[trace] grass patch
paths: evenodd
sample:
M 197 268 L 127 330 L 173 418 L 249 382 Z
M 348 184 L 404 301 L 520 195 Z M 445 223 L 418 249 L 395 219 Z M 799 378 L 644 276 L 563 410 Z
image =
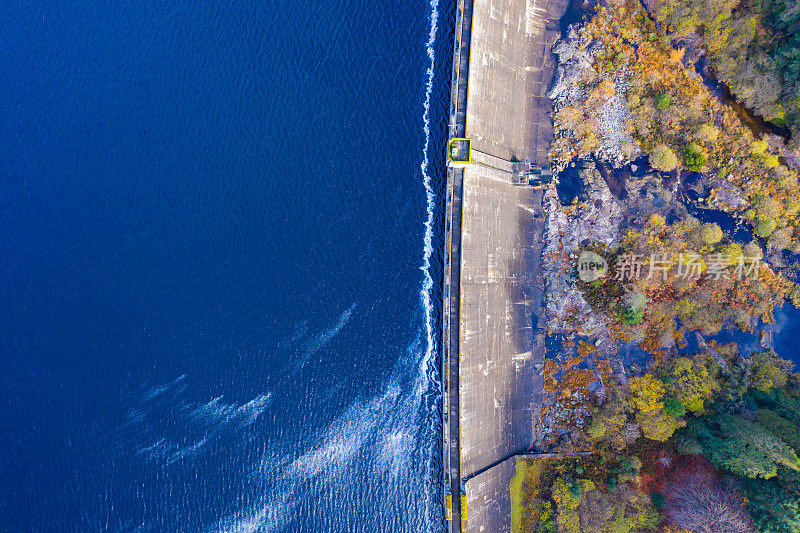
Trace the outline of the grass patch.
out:
M 529 468 L 530 462 L 524 460 L 516 459 L 516 474 L 510 483 L 511 501 L 511 529 L 512 533 L 522 532 L 522 512 L 523 492 L 522 488 Z
M 540 478 L 543 469 L 550 460 L 542 460 L 532 461 L 521 459 L 516 459 L 516 473 L 510 482 L 511 504 L 511 533 L 522 533 L 526 531 L 533 531 L 536 524 L 541 506 Z

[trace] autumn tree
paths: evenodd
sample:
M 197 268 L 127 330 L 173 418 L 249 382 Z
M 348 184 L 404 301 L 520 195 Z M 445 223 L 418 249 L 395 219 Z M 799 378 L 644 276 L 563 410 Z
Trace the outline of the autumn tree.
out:
M 591 490 L 584 495 L 579 505 L 578 511 L 580 519 L 581 531 L 597 533 L 607 532 L 620 533 L 629 533 L 654 529 L 660 524 L 661 518 L 654 507 L 648 494 L 636 489 L 631 484 L 624 484 L 611 491 Z
M 629 384 L 631 392 L 631 403 L 637 423 L 641 429 L 643 435 L 647 438 L 659 441 L 665 441 L 680 427 L 684 424 L 682 420 L 677 419 L 665 412 L 663 400 L 667 391 L 663 382 L 649 374 L 629 380 Z
M 723 233 L 719 225 L 715 223 L 707 223 L 700 226 L 697 231 L 699 239 L 703 245 L 711 245 L 719 243 L 723 237 Z
M 666 172 L 674 170 L 678 165 L 678 158 L 674 151 L 665 144 L 658 144 L 650 153 L 650 163 L 652 167 L 658 170 Z
M 716 143 L 719 137 L 720 132 L 718 128 L 714 126 L 703 123 L 697 130 L 695 134 L 698 141 L 708 144 Z
M 552 490 L 552 497 L 556 504 L 556 521 L 559 533 L 581 533 L 580 520 L 578 513 L 578 509 L 582 495 L 595 489 L 594 483 L 588 480 L 570 481 L 563 478 L 559 478 L 553 483 Z
M 666 500 L 663 512 L 670 524 L 676 527 L 698 532 L 711 533 L 717 532 L 736 533 L 756 532 L 745 508 L 745 499 L 735 482 L 731 478 L 718 479 L 711 466 L 696 459 L 673 474 L 665 494 Z
M 780 389 L 786 385 L 789 371 L 794 367 L 792 362 L 781 359 L 773 351 L 764 351 L 752 355 L 751 357 L 753 362 L 751 380 L 752 386 L 761 391 L 767 391 L 776 388 Z
M 698 358 L 679 357 L 671 360 L 669 374 L 671 381 L 669 388 L 670 395 L 680 402 L 685 408 L 695 414 L 702 414 L 704 410 L 704 402 L 712 398 L 720 389 L 718 382 L 709 373 L 706 365 Z
M 761 220 L 773 220 L 779 217 L 782 211 L 780 203 L 771 197 L 762 195 L 754 204 L 756 217 Z
M 646 375 L 632 378 L 629 382 L 631 393 L 630 401 L 635 410 L 649 412 L 663 409 L 663 399 L 666 393 L 666 389 L 662 381 L 647 373 Z
M 754 231 L 758 236 L 763 238 L 767 238 L 773 233 L 777 226 L 777 222 L 773 219 L 767 219 L 767 220 L 758 218 L 754 224 Z

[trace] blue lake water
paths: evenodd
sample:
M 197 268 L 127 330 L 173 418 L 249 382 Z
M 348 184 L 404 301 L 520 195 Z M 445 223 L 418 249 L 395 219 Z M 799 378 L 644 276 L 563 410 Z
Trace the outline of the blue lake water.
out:
M 64 2 L 20 0 L 0 9 L 0 486 L 0 531 L 441 531 L 440 390 L 437 325 L 440 318 L 443 160 L 452 42 L 453 7 L 423 0 L 407 2 L 274 0 L 270 2 Z

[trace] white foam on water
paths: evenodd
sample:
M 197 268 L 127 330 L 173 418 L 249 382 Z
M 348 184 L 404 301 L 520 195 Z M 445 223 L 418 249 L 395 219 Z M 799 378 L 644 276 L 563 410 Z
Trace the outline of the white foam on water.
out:
M 350 307 L 343 312 L 335 324 L 329 328 L 313 336 L 311 339 L 304 343 L 300 349 L 303 354 L 287 367 L 287 377 L 291 376 L 300 371 L 313 356 L 333 340 L 337 336 L 350 320 L 356 304 L 354 302 Z M 302 335 L 308 330 L 305 322 L 288 342 L 292 344 L 300 340 Z
M 420 294 L 423 308 L 425 312 L 425 326 L 427 337 L 427 346 L 425 356 L 422 362 L 422 371 L 420 375 L 427 378 L 430 374 L 431 366 L 434 361 L 436 350 L 436 345 L 433 320 L 433 308 L 431 300 L 431 293 L 433 286 L 433 281 L 430 270 L 433 251 L 433 228 L 436 198 L 433 190 L 429 168 L 429 156 L 431 131 L 430 126 L 430 106 L 434 80 L 435 54 L 434 48 L 438 26 L 438 0 L 430 0 L 430 25 L 426 50 L 429 60 L 427 71 L 426 88 L 424 103 L 423 124 L 425 139 L 423 150 L 423 157 L 420 168 L 423 178 L 423 184 L 426 194 L 426 202 L 427 218 L 424 224 L 425 228 L 423 248 L 423 264 L 421 268 L 424 274 L 423 284 Z M 424 387 L 426 383 L 420 383 L 419 387 Z
M 307 357 L 312 356 L 330 342 L 344 327 L 349 322 L 356 304 L 354 302 L 350 307 L 341 314 L 336 324 L 330 328 L 317 335 L 316 338 L 309 342 L 306 348 L 308 352 Z
M 356 400 L 338 417 L 321 432 L 316 444 L 293 458 L 277 446 L 272 446 L 263 456 L 252 472 L 248 504 L 207 531 L 231 532 L 264 531 L 284 531 L 299 506 L 310 497 L 309 487 L 327 493 L 331 491 L 354 490 L 363 482 L 364 468 L 370 469 L 376 480 L 384 473 L 387 479 L 421 481 L 414 479 L 411 464 L 418 453 L 428 454 L 436 442 L 419 442 L 418 437 L 427 435 L 419 427 L 424 417 L 420 412 L 422 398 L 414 393 L 421 389 L 417 386 L 404 390 L 398 382 L 400 375 L 398 371 L 383 393 L 373 397 L 368 401 Z M 366 455 L 375 458 L 374 464 L 362 463 Z M 423 531 L 435 529 L 430 525 L 417 530 Z M 262 491 L 265 483 L 269 491 Z
M 382 394 L 374 397 L 369 401 L 356 400 L 321 433 L 319 442 L 294 459 L 287 457 L 283 451 L 274 447 L 264 454 L 252 473 L 252 485 L 257 488 L 265 479 L 270 484 L 269 493 L 256 496 L 249 502 L 249 506 L 229 516 L 208 531 L 226 532 L 253 531 L 283 531 L 293 513 L 302 502 L 301 495 L 304 491 L 299 487 L 307 487 L 312 481 L 322 485 L 353 486 L 357 481 L 359 457 L 376 437 L 380 443 L 380 435 L 397 423 L 396 417 L 398 403 L 403 401 L 400 387 L 392 382 Z
M 270 402 L 270 394 L 262 394 L 243 404 L 227 403 L 222 401 L 222 396 L 217 397 L 204 404 L 196 406 L 188 414 L 196 423 L 211 426 L 211 430 L 219 430 L 227 426 L 234 426 L 238 429 L 242 429 L 255 422 L 268 406 Z
M 401 475 L 404 467 L 407 463 L 409 458 L 408 450 L 412 449 L 415 445 L 415 434 L 407 428 L 397 428 L 384 435 L 379 443 L 376 458 L 379 466 L 383 470 L 391 473 L 392 477 L 396 478 Z
M 328 477 L 341 475 L 352 464 L 355 457 L 382 421 L 382 417 L 393 407 L 400 392 L 399 387 L 391 385 L 382 396 L 375 397 L 369 403 L 355 402 L 324 432 L 326 436 L 322 444 L 305 453 L 293 461 L 284 473 L 290 480 L 299 482 L 306 481 L 311 477 L 323 474 Z
M 414 394 L 417 400 L 417 407 L 423 407 L 421 398 L 433 388 L 440 391 L 441 384 L 433 383 L 431 376 L 435 375 L 435 365 L 437 350 L 433 306 L 431 299 L 433 280 L 430 270 L 433 251 L 433 229 L 436 199 L 432 186 L 431 174 L 429 168 L 429 155 L 431 138 L 430 115 L 430 107 L 435 71 L 435 46 L 438 27 L 438 0 L 430 0 L 430 24 L 426 50 L 429 60 L 426 83 L 423 118 L 425 140 L 421 169 L 426 196 L 427 218 L 425 222 L 423 265 L 424 281 L 420 294 L 425 315 L 426 347 L 425 354 L 421 362 Z M 430 532 L 441 525 L 429 520 L 437 514 L 433 507 L 437 505 L 428 490 L 426 494 L 424 521 L 424 528 Z M 435 468 L 433 450 L 438 446 L 430 440 L 426 445 L 426 476 L 430 478 Z M 427 422 L 434 426 L 435 406 L 428 406 Z M 430 438 L 434 432 L 429 431 L 426 435 Z
M 121 454 L 132 446 L 138 455 L 150 462 L 166 466 L 198 455 L 204 452 L 208 446 L 218 438 L 239 432 L 254 423 L 264 412 L 270 404 L 271 394 L 262 394 L 242 404 L 224 402 L 222 396 L 214 398 L 205 403 L 189 403 L 181 396 L 186 387 L 186 374 L 171 382 L 155 386 L 143 393 L 136 405 L 129 408 L 127 419 L 118 429 L 115 444 L 111 447 Z
M 217 530 L 220 533 L 254 533 L 262 529 L 265 525 L 269 513 L 267 508 L 263 508 L 256 513 L 247 517 L 220 523 Z
M 145 400 L 152 400 L 172 389 L 178 394 L 184 390 L 185 386 L 183 383 L 187 376 L 185 373 L 171 382 L 164 384 L 154 386 L 145 393 Z

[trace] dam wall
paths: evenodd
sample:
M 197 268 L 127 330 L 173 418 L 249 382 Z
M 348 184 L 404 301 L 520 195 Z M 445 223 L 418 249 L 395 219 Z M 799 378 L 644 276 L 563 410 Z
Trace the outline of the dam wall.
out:
M 536 438 L 542 400 L 544 347 L 540 318 L 543 314 L 543 280 L 540 264 L 544 227 L 543 190 L 512 186 L 513 163 L 524 161 L 544 167 L 553 135 L 550 100 L 544 95 L 556 68 L 551 48 L 559 36 L 559 21 L 567 7 L 567 0 L 459 0 L 454 50 L 450 136 L 471 138 L 473 163 L 449 165 L 447 189 L 443 342 L 445 482 L 449 505 L 446 510 L 449 532 L 510 532 L 510 458 L 530 451 Z
M 556 63 L 551 53 L 551 48 L 560 35 L 560 20 L 567 8 L 568 0 L 473 0 L 469 59 L 469 80 L 467 93 L 466 128 L 465 136 L 472 138 L 474 149 L 511 161 L 522 161 L 527 158 L 536 165 L 546 165 L 549 148 L 553 138 L 553 129 L 550 114 L 552 109 L 551 103 L 545 94 L 555 71 Z

